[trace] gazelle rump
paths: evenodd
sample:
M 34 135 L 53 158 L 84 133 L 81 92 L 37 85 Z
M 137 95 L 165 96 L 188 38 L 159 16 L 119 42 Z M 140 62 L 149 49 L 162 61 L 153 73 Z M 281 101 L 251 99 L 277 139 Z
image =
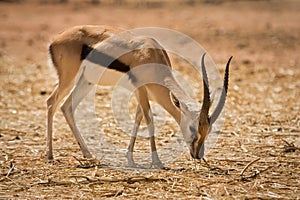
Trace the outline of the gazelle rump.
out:
M 204 141 L 212 126 L 218 117 L 224 106 L 228 85 L 230 58 L 227 63 L 224 78 L 224 82 L 223 91 L 215 111 L 209 117 L 209 111 L 211 103 L 208 80 L 205 67 L 205 53 L 202 57 L 201 61 L 203 80 L 203 103 L 200 111 L 195 109 L 197 101 L 188 96 L 173 77 L 171 63 L 166 51 L 155 39 L 148 37 L 137 36 L 118 28 L 107 26 L 76 26 L 65 31 L 55 37 L 49 47 L 50 58 L 58 74 L 58 84 L 47 100 L 47 157 L 49 160 L 53 159 L 52 138 L 53 117 L 57 107 L 65 99 L 61 108 L 68 123 L 79 145 L 84 156 L 88 158 L 92 157 L 75 123 L 74 116 L 74 112 L 77 106 L 93 87 L 93 84 L 106 85 L 115 85 L 120 78 L 125 75 L 135 88 L 135 92 L 138 102 L 133 130 L 128 148 L 127 158 L 129 166 L 134 166 L 133 154 L 136 137 L 142 119 L 144 118 L 148 128 L 152 158 L 152 164 L 157 167 L 162 168 L 163 164 L 159 159 L 156 149 L 154 131 L 153 117 L 150 106 L 149 100 L 155 101 L 171 114 L 179 125 L 185 141 L 189 148 L 192 158 L 201 159 L 204 154 Z M 108 54 L 121 46 L 128 50 L 116 56 Z M 92 77 L 95 72 L 95 68 L 97 72 L 101 71 L 101 77 L 99 80 Z M 142 66 L 147 66 L 147 72 L 140 70 Z M 155 84 L 158 80 L 164 84 Z M 74 77 L 80 72 L 78 79 Z M 158 71 L 164 71 L 164 73 L 158 73 Z M 80 71 L 80 66 L 83 66 Z

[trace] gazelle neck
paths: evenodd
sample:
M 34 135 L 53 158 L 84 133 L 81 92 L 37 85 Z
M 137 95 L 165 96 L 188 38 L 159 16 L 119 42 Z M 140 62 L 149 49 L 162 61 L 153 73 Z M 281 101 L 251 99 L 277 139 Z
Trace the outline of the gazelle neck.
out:
M 180 125 L 182 114 L 180 107 L 175 106 L 172 102 L 171 104 L 166 107 L 164 107 L 169 114 L 173 117 L 179 126 L 180 126 Z
M 163 105 L 161 104 L 164 108 L 175 120 L 179 126 L 185 142 L 189 144 L 194 137 L 193 135 L 193 131 L 189 130 L 191 125 L 197 130 L 198 121 L 195 119 L 198 119 L 200 114 L 197 102 L 191 100 L 191 101 L 178 104 L 174 104 L 171 98 L 170 99 L 170 103 L 168 103 Z

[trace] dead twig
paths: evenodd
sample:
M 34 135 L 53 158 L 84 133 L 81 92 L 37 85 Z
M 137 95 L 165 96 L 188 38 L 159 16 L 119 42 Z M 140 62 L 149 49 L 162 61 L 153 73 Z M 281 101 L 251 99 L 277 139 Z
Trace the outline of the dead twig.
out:
M 48 181 L 40 182 L 36 183 L 31 185 L 31 187 L 35 185 L 39 185 L 54 186 L 69 186 L 75 183 L 69 182 L 64 182 L 66 181 L 61 182 L 57 181 L 53 181 L 50 179 L 46 180 Z
M 263 172 L 264 172 L 271 168 L 273 166 L 268 166 L 264 169 L 260 170 L 256 170 L 254 174 L 246 177 L 242 177 L 243 182 L 244 181 L 248 179 L 255 178 L 255 177 Z
M 75 175 L 77 176 L 73 175 L 75 176 L 70 176 L 70 178 L 75 178 L 75 179 L 78 184 L 79 181 L 77 180 L 81 178 L 86 180 L 87 181 L 92 181 L 94 180 L 86 176 Z
M 260 160 L 260 158 L 256 158 L 256 159 L 247 164 L 243 169 L 240 174 L 240 176 L 244 176 L 243 175 L 248 168 L 253 164 L 259 160 Z
M 107 198 L 111 197 L 115 198 L 122 195 L 123 194 L 123 190 L 119 190 L 115 192 L 110 192 L 102 194 L 101 197 L 107 197 Z
M 168 180 L 161 178 L 152 178 L 139 176 L 137 177 L 130 177 L 121 179 L 115 178 L 104 178 L 96 179 L 96 181 L 103 182 L 126 182 L 130 184 L 137 182 L 149 182 L 162 181 L 166 182 Z
M 82 161 L 80 160 L 82 159 L 80 159 L 75 156 L 73 156 L 74 159 L 80 163 L 80 165 L 84 165 Z
M 296 147 L 293 142 L 289 142 L 283 139 L 281 140 L 287 144 L 288 145 L 284 145 L 284 152 L 288 153 L 289 152 L 295 152 L 295 151 L 300 149 L 300 148 Z
M 7 179 L 16 185 L 16 186 L 21 187 L 24 185 L 22 183 L 21 185 L 12 179 L 6 176 L 5 178 Z
M 222 173 L 229 174 L 229 171 L 233 169 L 231 169 L 225 170 L 219 167 L 213 166 L 213 167 L 207 162 L 205 158 L 202 158 L 202 159 L 204 162 L 207 168 L 211 171 L 218 171 Z
M 77 176 L 70 176 L 70 178 L 75 178 L 77 184 L 78 183 L 110 183 L 125 182 L 129 184 L 132 184 L 136 182 L 150 182 L 161 181 L 165 182 L 168 180 L 161 178 L 152 178 L 140 176 L 123 178 L 93 178 L 86 176 L 79 175 Z M 78 181 L 78 179 L 86 179 L 82 181 Z M 57 182 L 51 181 L 51 183 L 59 183 Z M 50 183 L 49 182 L 49 181 L 45 183 L 44 184 Z M 67 183 L 62 183 L 65 184 Z
M 14 169 L 15 169 L 15 165 L 11 162 L 10 163 L 10 168 L 7 174 L 6 173 L 6 177 L 10 177 L 9 176 Z
M 79 165 L 76 166 L 79 168 L 83 168 L 87 169 L 89 168 L 93 168 L 97 166 L 100 166 L 100 161 L 94 158 L 89 159 L 83 158 L 85 159 L 75 157 L 74 155 L 73 158 L 80 163 L 79 164 Z

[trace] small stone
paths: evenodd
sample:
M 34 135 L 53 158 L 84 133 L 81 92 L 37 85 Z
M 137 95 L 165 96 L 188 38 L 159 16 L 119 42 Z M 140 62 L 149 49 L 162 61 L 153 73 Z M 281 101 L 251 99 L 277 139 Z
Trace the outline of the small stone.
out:
M 46 92 L 48 91 L 42 90 L 40 91 L 40 95 L 44 95 L 48 93 Z

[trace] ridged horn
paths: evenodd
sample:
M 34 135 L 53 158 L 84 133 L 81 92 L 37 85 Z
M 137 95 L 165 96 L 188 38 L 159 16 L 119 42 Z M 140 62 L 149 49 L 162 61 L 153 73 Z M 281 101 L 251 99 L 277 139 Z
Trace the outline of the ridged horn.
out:
M 216 121 L 220 114 L 224 106 L 226 99 L 227 92 L 228 88 L 229 72 L 229 67 L 232 57 L 233 56 L 231 56 L 228 61 L 226 65 L 225 73 L 224 76 L 224 80 L 222 92 L 220 99 L 215 109 L 210 118 L 210 123 L 212 124 Z
M 202 71 L 203 87 L 204 92 L 203 97 L 203 102 L 200 114 L 200 119 L 201 121 L 204 120 L 206 121 L 208 118 L 209 109 L 211 104 L 209 88 L 208 79 L 205 64 L 204 60 L 205 58 L 206 53 L 205 53 L 202 55 L 201 64 Z

